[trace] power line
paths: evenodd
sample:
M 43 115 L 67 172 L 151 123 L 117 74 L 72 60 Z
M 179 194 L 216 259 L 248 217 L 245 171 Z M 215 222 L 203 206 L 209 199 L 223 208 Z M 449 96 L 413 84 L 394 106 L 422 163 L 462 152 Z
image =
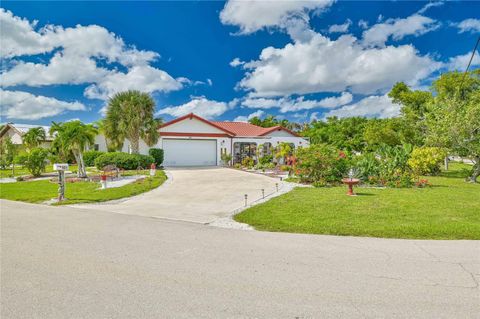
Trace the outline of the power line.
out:
M 480 35 L 477 40 L 476 44 L 474 48 L 468 64 L 463 76 L 460 86 L 460 90 L 462 88 L 463 84 L 464 81 L 470 67 L 473 60 L 474 56 L 477 51 L 478 45 L 479 47 L 480 39 Z

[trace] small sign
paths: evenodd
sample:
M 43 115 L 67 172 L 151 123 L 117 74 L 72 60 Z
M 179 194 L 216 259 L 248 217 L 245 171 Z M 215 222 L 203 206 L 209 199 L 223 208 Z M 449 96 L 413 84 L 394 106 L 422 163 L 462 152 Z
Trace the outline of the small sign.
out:
M 63 171 L 68 170 L 69 166 L 67 163 L 55 163 L 53 166 L 53 170 L 58 171 Z

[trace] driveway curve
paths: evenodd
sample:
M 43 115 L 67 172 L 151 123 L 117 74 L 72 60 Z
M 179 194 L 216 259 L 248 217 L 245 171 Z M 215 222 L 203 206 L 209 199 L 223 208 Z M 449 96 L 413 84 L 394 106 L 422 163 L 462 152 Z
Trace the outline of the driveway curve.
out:
M 246 193 L 248 203 L 262 199 L 262 188 L 267 196 L 276 192 L 276 183 L 281 189 L 283 185 L 279 180 L 264 176 L 232 169 L 215 167 L 216 168 L 171 168 L 165 170 L 169 178 L 161 187 L 149 192 L 123 200 L 105 203 L 72 205 L 71 207 L 100 210 L 118 213 L 200 223 L 210 223 L 220 218 L 229 216 L 232 212 L 244 206 Z

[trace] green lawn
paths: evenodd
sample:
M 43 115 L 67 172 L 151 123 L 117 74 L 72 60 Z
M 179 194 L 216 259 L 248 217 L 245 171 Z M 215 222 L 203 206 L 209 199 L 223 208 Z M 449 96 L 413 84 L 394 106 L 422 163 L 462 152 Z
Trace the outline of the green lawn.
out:
M 83 203 L 90 202 L 100 202 L 110 200 L 118 199 L 135 195 L 146 192 L 159 186 L 166 180 L 166 176 L 163 171 L 157 170 L 157 174 L 154 178 L 149 177 L 141 181 L 134 182 L 118 188 L 111 188 L 104 190 L 99 189 L 100 183 L 86 182 L 66 183 L 66 190 L 65 197 L 68 199 L 61 204 Z M 0 198 L 5 199 L 35 203 L 40 203 L 56 197 L 57 193 L 58 185 L 47 180 L 42 181 L 22 182 L 0 184 Z
M 480 184 L 465 183 L 462 171 L 466 166 L 464 164 L 452 163 L 450 170 L 437 177 L 426 177 L 434 186 L 423 189 L 388 189 L 356 188 L 358 196 L 354 197 L 345 196 L 346 187 L 319 188 L 297 188 L 291 192 L 249 209 L 235 216 L 235 220 L 252 225 L 259 230 L 302 233 L 363 236 L 397 238 L 438 239 L 480 239 Z
M 26 175 L 30 175 L 30 172 L 25 168 L 21 166 L 16 166 L 15 169 L 15 177 L 20 176 Z M 0 169 L 0 178 L 7 178 L 12 177 L 12 170 L 10 169 Z M 49 173 L 53 172 L 53 165 L 50 164 L 46 166 L 46 171 L 44 172 Z M 77 171 L 77 165 L 70 165 L 69 168 L 70 171 Z

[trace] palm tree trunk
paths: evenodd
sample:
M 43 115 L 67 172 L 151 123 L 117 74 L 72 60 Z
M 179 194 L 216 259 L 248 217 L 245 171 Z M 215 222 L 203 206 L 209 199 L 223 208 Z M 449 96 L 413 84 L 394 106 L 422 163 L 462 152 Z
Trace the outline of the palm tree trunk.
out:
M 87 176 L 82 152 L 77 150 L 78 151 L 73 151 L 74 156 L 78 166 L 77 175 L 80 178 L 86 178 Z
M 85 164 L 83 159 L 83 155 L 81 149 L 79 152 L 79 160 L 78 167 L 79 177 L 84 178 L 88 177 L 87 176 Z
M 139 137 L 137 136 L 132 136 L 131 141 L 130 139 L 131 147 L 131 153 L 136 154 L 140 153 L 139 152 Z

